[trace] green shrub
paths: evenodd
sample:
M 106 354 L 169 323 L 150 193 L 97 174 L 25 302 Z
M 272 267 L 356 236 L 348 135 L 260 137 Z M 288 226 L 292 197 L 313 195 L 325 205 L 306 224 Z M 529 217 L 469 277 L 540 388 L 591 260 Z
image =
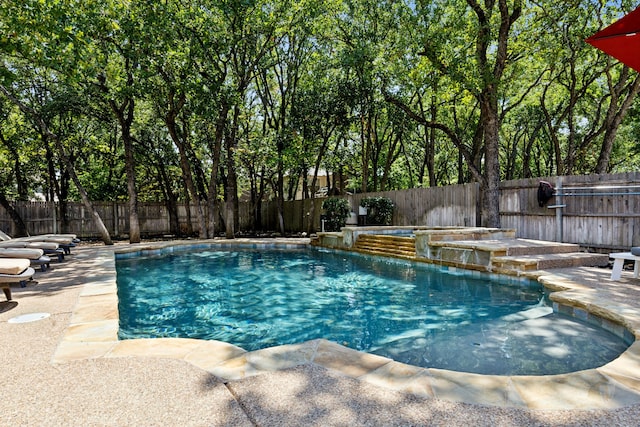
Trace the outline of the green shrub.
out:
M 328 198 L 323 202 L 322 207 L 324 211 L 325 227 L 325 231 L 338 231 L 346 225 L 346 221 L 350 214 L 350 206 L 347 200 L 342 198 Z
M 391 199 L 383 197 L 369 197 L 361 200 L 360 205 L 363 207 L 367 208 L 366 224 L 374 225 L 391 225 L 393 215 L 394 205 L 393 201 Z

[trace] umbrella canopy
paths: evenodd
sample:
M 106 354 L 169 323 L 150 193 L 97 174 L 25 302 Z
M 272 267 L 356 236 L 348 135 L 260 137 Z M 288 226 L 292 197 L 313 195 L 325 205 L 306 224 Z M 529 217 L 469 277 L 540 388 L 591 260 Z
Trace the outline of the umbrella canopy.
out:
M 640 7 L 639 7 L 619 20 L 585 40 L 595 47 L 612 56 L 635 70 L 640 71 Z

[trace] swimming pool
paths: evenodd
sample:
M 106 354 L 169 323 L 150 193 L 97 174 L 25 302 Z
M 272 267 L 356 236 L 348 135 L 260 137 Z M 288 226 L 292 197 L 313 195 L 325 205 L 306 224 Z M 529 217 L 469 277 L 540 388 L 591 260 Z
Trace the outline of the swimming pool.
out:
M 603 365 L 617 356 L 628 347 L 620 338 L 608 332 L 552 312 L 538 283 L 518 279 L 488 280 L 488 275 L 457 270 L 453 273 L 430 265 L 323 250 L 221 250 L 204 248 L 200 250 L 117 260 L 120 324 L 119 335 L 121 339 L 149 337 L 184 337 L 221 340 L 250 350 L 320 338 L 325 338 L 355 349 L 385 356 L 413 365 L 487 374 L 521 375 L 569 372 Z

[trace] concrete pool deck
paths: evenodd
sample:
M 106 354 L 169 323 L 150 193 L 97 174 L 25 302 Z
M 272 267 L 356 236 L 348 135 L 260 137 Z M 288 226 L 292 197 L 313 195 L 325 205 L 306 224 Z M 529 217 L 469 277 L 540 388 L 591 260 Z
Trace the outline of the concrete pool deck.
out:
M 3 423 L 10 425 L 463 425 L 637 425 L 640 414 L 640 344 L 635 343 L 615 361 L 599 368 L 569 374 L 542 376 L 489 376 L 413 367 L 378 356 L 352 351 L 324 339 L 250 352 L 224 343 L 186 339 L 117 340 L 118 317 L 113 251 L 165 246 L 167 242 L 136 245 L 121 244 L 114 247 L 82 246 L 62 264 L 52 264 L 52 271 L 36 274 L 37 284 L 13 288 L 14 302 L 0 302 L 0 333 L 3 339 L 1 358 L 3 365 Z M 632 272 L 624 272 L 622 281 L 612 282 L 609 269 L 583 267 L 542 272 L 541 282 L 558 291 L 553 297 L 561 306 L 611 319 L 611 327 L 623 325 L 637 337 L 640 326 L 640 280 L 632 279 Z M 10 322 L 22 314 L 47 312 L 51 316 L 29 323 Z M 237 238 L 232 244 L 256 242 Z M 287 239 L 288 244 L 307 243 L 304 239 L 298 241 Z

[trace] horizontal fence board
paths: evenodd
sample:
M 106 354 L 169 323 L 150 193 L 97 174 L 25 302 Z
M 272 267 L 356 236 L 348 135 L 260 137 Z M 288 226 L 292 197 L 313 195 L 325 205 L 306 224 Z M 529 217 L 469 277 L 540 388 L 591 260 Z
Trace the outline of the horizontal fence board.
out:
M 467 184 L 442 187 L 418 188 L 400 191 L 368 193 L 357 194 L 350 196 L 352 212 L 358 212 L 358 208 L 362 199 L 372 197 L 386 197 L 392 200 L 395 206 L 392 224 L 402 226 L 464 226 L 475 225 L 477 189 L 477 184 Z
M 637 227 L 640 223 L 640 174 L 633 172 L 621 174 L 551 177 L 509 181 L 501 183 L 501 193 L 500 206 L 502 227 L 516 228 L 518 237 L 546 240 L 556 240 L 557 224 L 555 209 L 549 209 L 549 205 L 562 204 L 567 205 L 561 209 L 562 219 L 562 242 L 577 243 L 586 247 L 620 250 L 640 245 L 640 231 Z M 561 193 L 566 195 L 553 197 L 545 207 L 539 207 L 537 203 L 537 187 L 541 180 L 549 181 L 554 187 L 562 186 Z

